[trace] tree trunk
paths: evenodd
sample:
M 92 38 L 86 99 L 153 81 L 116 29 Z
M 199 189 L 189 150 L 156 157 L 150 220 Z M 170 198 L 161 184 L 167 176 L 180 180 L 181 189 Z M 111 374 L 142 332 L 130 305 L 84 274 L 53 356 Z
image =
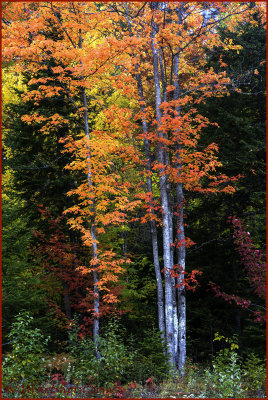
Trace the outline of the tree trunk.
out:
M 163 339 L 165 335 L 165 325 L 164 302 L 164 297 L 162 279 L 160 266 L 159 262 L 159 258 L 158 243 L 156 222 L 153 218 L 150 222 L 150 226 L 153 254 L 155 274 L 156 278 L 157 290 L 158 321 L 158 327 Z M 151 175 L 152 169 L 151 165 L 150 146 L 150 142 L 146 137 L 148 130 L 146 119 L 144 115 L 145 107 L 141 102 L 141 111 L 143 115 L 142 122 L 142 127 L 144 136 L 144 145 L 146 160 L 146 175 L 147 191 L 152 194 L 152 197 L 149 204 L 150 206 L 150 212 L 153 216 L 155 213 L 153 206 L 153 192 Z M 139 101 L 144 102 L 143 88 L 141 76 L 139 72 L 139 67 L 140 66 L 136 65 L 136 73 L 135 77 L 137 84 L 139 96 Z M 125 5 L 127 12 L 127 17 L 128 27 L 130 35 L 132 35 L 132 31 L 128 13 L 128 7 L 126 2 Z
M 178 346 L 179 348 L 178 367 L 181 373 L 183 373 L 185 367 L 186 355 L 186 297 L 185 286 L 183 283 L 184 274 L 180 272 L 179 278 L 177 278 L 178 290 L 177 288 L 178 298 L 178 308 L 179 330 Z M 180 244 L 177 250 L 177 262 L 184 272 L 185 270 L 185 259 L 186 255 L 185 246 L 185 240 L 183 218 L 183 189 L 182 184 L 177 184 L 176 191 L 177 202 L 179 206 L 179 212 L 177 230 L 178 228 L 178 233 L 177 237 Z
M 97 341 L 99 334 L 99 316 L 100 298 L 99 289 L 98 282 L 99 284 L 98 267 L 98 261 L 97 242 L 95 230 L 95 209 L 93 187 L 92 179 L 91 160 L 91 154 L 89 142 L 90 138 L 88 119 L 88 109 L 86 92 L 84 87 L 82 93 L 83 98 L 84 114 L 83 118 L 84 120 L 85 134 L 88 139 L 87 170 L 87 177 L 89 190 L 91 197 L 91 227 L 90 229 L 92 244 L 93 273 L 94 310 L 93 333 L 93 341 L 97 346 Z M 82 39 L 80 34 L 79 39 L 79 48 L 82 48 Z M 97 358 L 101 357 L 99 352 L 97 348 L 96 352 L 97 354 Z M 83 65 L 81 60 L 81 64 L 83 68 Z M 84 77 L 81 78 L 84 80 Z
M 89 192 L 92 197 L 92 204 L 91 209 L 92 213 L 91 220 L 91 229 L 90 229 L 92 241 L 92 254 L 94 269 L 93 268 L 94 302 L 94 313 L 93 334 L 93 338 L 95 343 L 97 342 L 97 338 L 99 335 L 99 306 L 100 302 L 99 289 L 98 284 L 99 280 L 97 268 L 98 268 L 97 261 L 97 243 L 95 231 L 95 211 L 93 191 L 92 177 L 91 164 L 91 153 L 89 143 L 88 143 L 87 166 L 87 176 Z M 86 93 L 85 88 L 83 88 L 82 93 L 82 100 L 84 108 L 84 116 L 83 114 L 85 136 L 90 140 L 89 126 L 88 121 L 88 109 Z M 82 49 L 82 41 L 81 30 L 79 30 L 79 34 L 78 45 L 74 42 L 64 27 L 63 30 L 68 38 L 71 44 L 74 48 L 78 48 Z M 55 10 L 51 1 L 51 9 L 53 13 L 57 19 L 61 27 L 63 27 L 59 14 Z M 80 63 L 83 71 L 83 64 L 81 59 Z M 100 358 L 100 355 L 97 349 L 97 357 Z M 84 82 L 84 77 L 82 73 L 82 79 Z M 75 7 L 73 9 L 76 14 Z
M 158 315 L 158 324 L 161 335 L 164 337 L 165 331 L 164 304 L 164 297 L 162 281 L 160 266 L 159 261 L 158 243 L 156 223 L 153 218 L 150 223 L 153 253 L 154 265 L 157 287 L 157 293 Z M 145 136 L 144 140 L 144 144 L 146 160 L 146 169 L 147 175 L 146 179 L 147 185 L 147 191 L 152 194 L 152 197 L 150 201 L 150 212 L 153 216 L 155 213 L 153 206 L 153 196 L 152 180 L 150 176 L 152 170 L 151 165 L 150 148 L 150 144 L 149 140 Z M 138 72 L 136 78 L 140 100 L 140 101 L 144 101 L 143 90 L 141 76 Z M 145 135 L 148 133 L 147 124 L 145 117 L 142 120 L 142 124 L 143 132 Z M 144 107 L 145 106 L 141 105 L 141 110 L 144 114 Z
M 172 269 L 170 247 L 170 231 L 169 227 L 170 215 L 170 211 L 168 197 L 168 179 L 164 168 L 163 167 L 159 170 L 160 174 L 159 181 L 162 211 L 163 215 L 162 217 L 163 227 L 163 254 L 164 266 L 165 288 L 165 305 L 166 339 L 171 365 L 175 367 L 175 352 L 174 333 L 173 310 L 172 276 L 171 275 Z M 162 117 L 160 109 L 161 101 L 161 92 L 159 72 L 158 66 L 159 62 L 158 51 L 155 38 L 157 30 L 157 26 L 153 19 L 152 22 L 152 39 L 153 65 L 154 74 L 155 94 L 156 114 L 156 118 L 158 125 L 158 138 L 163 139 L 163 134 L 161 131 L 161 117 Z M 159 140 L 157 153 L 158 158 L 158 162 L 164 166 L 165 162 L 164 150 L 162 142 Z M 158 5 L 151 3 L 154 7 Z
M 178 313 L 176 291 L 176 281 L 174 277 L 172 277 L 172 286 L 173 308 L 173 313 L 174 335 L 174 346 L 175 362 L 178 366 L 178 341 L 179 337 L 178 328 L 179 327 L 178 322 Z M 173 206 L 172 191 L 170 182 L 167 182 L 167 188 L 169 207 L 169 226 L 170 248 L 170 257 L 171 267 L 173 270 L 174 262 L 174 247 L 173 245 L 174 241 L 173 234 Z M 159 50 L 159 61 L 161 74 L 162 90 L 162 96 L 163 102 L 167 102 L 167 84 L 163 60 L 160 49 Z M 168 163 L 168 154 L 166 149 L 164 149 L 165 165 L 169 164 Z M 165 134 L 165 139 L 168 136 Z
M 91 156 L 89 144 L 88 144 L 87 167 L 87 177 L 89 190 L 92 197 L 92 203 L 91 210 L 92 214 L 91 219 L 91 228 L 90 228 L 92 243 L 92 250 L 93 266 L 94 264 L 93 271 L 94 299 L 94 312 L 93 333 L 93 337 L 94 343 L 97 343 L 97 339 L 99 335 L 99 313 L 100 299 L 98 283 L 99 283 L 98 268 L 98 264 L 97 243 L 95 231 L 95 212 L 93 192 L 92 176 L 91 167 Z M 85 133 L 88 139 L 90 139 L 88 120 L 88 109 L 85 88 L 83 88 L 83 95 L 84 115 Z M 97 350 L 97 357 L 100 358 L 99 352 Z
M 185 286 L 183 283 L 184 274 L 180 272 L 177 282 L 178 287 L 177 291 L 178 297 L 178 318 L 179 322 L 178 355 L 178 368 L 182 374 L 185 367 L 186 355 L 186 297 Z M 186 255 L 184 227 L 183 212 L 183 204 L 184 200 L 183 191 L 183 184 L 179 181 L 176 185 L 176 199 L 178 211 L 177 226 L 177 263 L 182 270 L 185 271 L 185 259 Z M 178 79 L 179 65 L 179 52 L 174 56 L 173 65 L 173 76 L 175 89 L 173 96 L 174 100 L 179 100 L 180 88 Z M 175 147 L 176 151 L 176 168 L 178 172 L 178 177 L 181 177 L 181 169 L 182 167 L 180 155 L 181 145 L 179 141 L 178 141 Z M 180 114 L 180 108 L 178 105 L 176 108 L 177 113 Z

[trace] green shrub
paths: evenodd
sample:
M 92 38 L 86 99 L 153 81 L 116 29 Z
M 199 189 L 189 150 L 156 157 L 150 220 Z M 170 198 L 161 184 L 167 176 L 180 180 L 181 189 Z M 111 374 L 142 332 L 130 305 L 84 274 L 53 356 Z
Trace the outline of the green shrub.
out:
M 144 382 L 150 377 L 154 377 L 157 382 L 159 382 L 170 377 L 170 373 L 171 373 L 167 355 L 166 354 L 167 349 L 165 344 L 162 339 L 159 331 L 152 329 L 144 332 L 142 340 L 138 344 L 138 353 L 136 357 L 136 365 L 134 373 L 137 376 L 133 376 L 132 380 L 137 379 L 142 382 Z
M 73 324 L 69 334 L 69 347 L 71 354 L 76 360 L 73 364 L 68 367 L 65 373 L 67 380 L 76 383 L 88 384 L 92 382 L 96 385 L 105 386 L 117 381 L 123 382 L 127 382 L 128 375 L 128 371 L 134 363 L 134 353 L 129 352 L 128 348 L 123 342 L 122 336 L 118 333 L 120 329 L 117 321 L 114 319 L 108 322 L 105 333 L 99 338 L 96 345 L 90 337 L 79 339 L 78 334 L 78 328 L 76 323 Z M 101 356 L 99 359 L 96 357 L 97 349 Z
M 4 358 L 2 371 L 3 373 L 3 385 L 7 385 L 23 383 L 32 383 L 41 382 L 45 374 L 45 360 L 42 355 L 45 351 L 49 338 L 44 338 L 44 337 L 39 328 L 32 329 L 30 326 L 33 321 L 33 318 L 30 313 L 25 311 L 17 315 L 15 321 L 12 325 L 11 330 L 8 336 L 9 339 L 12 343 L 12 352 Z
M 126 345 L 124 343 L 122 337 L 122 329 L 119 325 L 117 319 L 113 319 L 108 322 L 105 334 L 99 339 L 99 350 L 102 357 L 100 361 L 102 366 L 100 373 L 100 379 L 102 383 L 113 382 L 119 381 L 122 382 L 127 382 L 129 377 L 129 371 L 134 364 L 135 352 L 130 352 Z
M 90 337 L 80 339 L 78 333 L 79 328 L 76 322 L 73 323 L 69 332 L 69 348 L 71 355 L 76 361 L 70 364 L 65 370 L 65 377 L 68 382 L 87 384 L 93 383 L 102 386 L 108 386 L 113 383 L 118 382 L 124 384 L 134 380 L 143 383 L 150 377 L 154 377 L 155 380 L 159 381 L 169 376 L 169 371 L 168 358 L 164 354 L 164 349 L 160 334 L 156 331 L 151 331 L 145 332 L 143 339 L 139 342 L 132 338 L 125 343 L 122 336 L 126 336 L 124 329 L 119 324 L 117 319 L 111 319 L 106 326 L 102 335 L 98 339 L 97 345 L 101 358 L 97 359 L 96 354 L 97 346 Z
M 242 374 L 239 362 L 239 357 L 236 352 L 228 349 L 223 349 L 225 350 L 221 350 L 213 362 L 213 371 L 206 370 L 206 376 L 209 386 L 209 392 L 215 397 L 223 398 L 230 397 L 237 397 L 241 396 L 243 392 L 242 381 Z
M 225 398 L 232 397 L 239 397 L 243 394 L 242 373 L 240 362 L 240 358 L 235 350 L 238 348 L 236 335 L 231 339 L 227 339 L 217 334 L 216 333 L 214 341 L 224 339 L 227 344 L 228 342 L 229 348 L 221 349 L 212 362 L 212 370 L 207 369 L 205 372 L 207 382 L 207 386 L 206 388 L 207 394 L 213 397 Z
M 245 383 L 245 388 L 246 390 L 255 391 L 263 390 L 265 389 L 266 377 L 266 369 L 265 362 L 258 357 L 258 356 L 253 353 L 251 353 L 246 359 L 245 361 L 242 369 L 243 373 L 243 379 Z
M 99 380 L 99 375 L 100 363 L 96 356 L 96 346 L 91 338 L 87 337 L 79 338 L 79 329 L 78 324 L 76 316 L 71 324 L 68 334 L 69 338 L 69 343 L 68 348 L 70 355 L 74 358 L 74 362 L 68 364 L 63 370 L 65 377 L 68 382 L 76 384 L 80 383 L 84 384 L 88 384 L 92 381 L 97 384 Z

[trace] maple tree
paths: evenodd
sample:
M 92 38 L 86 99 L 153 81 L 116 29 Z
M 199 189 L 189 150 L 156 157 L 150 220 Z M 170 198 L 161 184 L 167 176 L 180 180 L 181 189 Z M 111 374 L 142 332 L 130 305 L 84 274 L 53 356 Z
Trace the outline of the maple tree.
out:
M 192 243 L 184 234 L 184 192 L 209 193 L 233 193 L 232 183 L 239 179 L 217 172 L 221 165 L 217 156 L 218 147 L 214 142 L 199 150 L 198 143 L 202 130 L 213 123 L 199 113 L 196 106 L 214 96 L 223 96 L 231 90 L 239 90 L 223 70 L 206 69 L 206 51 L 218 48 L 228 51 L 239 51 L 240 47 L 231 41 L 223 41 L 215 28 L 222 23 L 226 29 L 233 30 L 239 22 L 249 19 L 252 11 L 247 3 L 160 3 L 154 2 L 134 3 L 91 3 L 29 2 L 22 5 L 18 3 L 6 4 L 4 9 L 6 24 L 4 31 L 4 56 L 6 60 L 17 59 L 16 67 L 21 70 L 26 68 L 33 75 L 41 69 L 50 71 L 51 77 L 32 78 L 30 82 L 38 85 L 37 89 L 26 92 L 23 96 L 25 101 L 32 100 L 37 107 L 43 98 L 53 98 L 61 93 L 72 106 L 78 122 L 71 130 L 79 130 L 79 135 L 71 133 L 61 140 L 65 145 L 65 152 L 74 156 L 68 168 L 82 172 L 84 177 L 68 195 L 73 195 L 78 201 L 66 210 L 71 228 L 80 232 L 84 245 L 90 248 L 92 253 L 90 265 L 77 267 L 81 274 L 93 274 L 93 335 L 95 342 L 99 334 L 100 302 L 115 303 L 117 298 L 110 289 L 124 271 L 123 266 L 130 262 L 126 254 L 116 254 L 105 242 L 106 231 L 115 226 L 124 226 L 135 218 L 135 211 L 143 206 L 145 213 L 140 222 L 149 222 L 151 227 L 152 245 L 157 288 L 159 329 L 167 343 L 171 364 L 183 373 L 186 354 L 186 334 L 185 265 L 186 249 Z M 70 126 L 70 121 L 58 113 L 48 116 L 35 111 L 22 117 L 26 124 L 41 124 L 40 134 L 48 135 L 57 127 Z M 103 99 L 110 90 L 122 100 L 108 105 Z M 44 34 L 53 26 L 57 26 L 58 36 L 56 40 Z M 91 117 L 90 107 L 100 108 L 98 118 Z M 163 250 L 161 253 L 157 235 L 161 230 Z M 163 257 L 163 265 L 159 265 L 160 253 Z M 98 91 L 102 91 L 102 101 L 100 102 Z M 195 280 L 194 271 L 188 280 Z M 47 61 L 54 59 L 55 67 Z
M 32 38 L 25 44 L 25 36 L 20 34 L 20 38 L 17 49 L 26 47 L 28 52 L 22 55 L 23 63 L 27 63 L 27 69 L 32 74 L 36 73 L 37 69 L 36 65 L 44 64 L 43 69 L 48 70 L 53 76 L 47 78 L 31 79 L 30 84 L 38 84 L 38 90 L 31 90 L 24 94 L 24 101 L 32 100 L 37 107 L 43 98 L 50 98 L 61 93 L 71 100 L 79 117 L 82 117 L 84 124 L 84 133 L 87 144 L 84 139 L 77 142 L 83 147 L 86 164 L 82 168 L 86 173 L 87 179 L 86 188 L 84 182 L 77 191 L 81 198 L 86 197 L 83 206 L 91 205 L 86 212 L 87 217 L 91 220 L 90 229 L 84 229 L 78 220 L 70 219 L 71 228 L 81 228 L 84 243 L 92 248 L 93 254 L 91 265 L 87 272 L 93 272 L 94 282 L 94 323 L 93 334 L 95 341 L 99 333 L 99 294 L 101 283 L 109 280 L 115 281 L 116 277 L 111 272 L 122 271 L 120 264 L 127 262 L 125 257 L 121 260 L 114 261 L 114 252 L 104 251 L 102 255 L 102 259 L 98 258 L 98 248 L 95 229 L 95 203 L 93 191 L 92 172 L 92 162 L 89 128 L 87 98 L 85 90 L 86 83 L 83 66 L 83 62 L 87 63 L 84 58 L 82 44 L 82 35 L 88 30 L 92 30 L 92 25 L 84 27 L 83 34 L 79 28 L 75 39 L 70 36 L 66 27 L 69 23 L 68 19 L 70 15 L 76 19 L 74 23 L 79 25 L 79 17 L 85 22 L 85 17 L 80 7 L 72 5 L 66 10 L 66 5 L 43 4 L 39 5 L 30 3 L 22 8 L 16 4 L 7 11 L 20 11 L 16 15 L 20 23 L 20 27 Z M 57 113 L 50 117 L 44 116 L 37 111 L 22 117 L 23 121 L 29 124 L 41 124 L 40 133 L 48 135 L 56 128 L 66 125 L 70 122 Z M 44 22 L 48 31 L 58 23 L 62 40 L 56 41 L 46 37 L 44 30 Z M 103 297 L 109 302 L 117 301 L 112 293 L 108 293 Z M 73 56 L 78 63 L 72 69 L 69 63 Z M 115 211 L 114 220 L 121 220 L 120 212 Z M 103 281 L 98 280 L 100 271 L 104 271 Z M 57 66 L 52 68 L 50 61 L 52 57 Z M 87 59 L 93 62 L 96 58 L 96 54 Z M 35 24 L 32 24 L 36 12 L 39 16 L 35 20 Z M 66 59 L 66 49 L 68 49 L 70 57 Z M 78 107 L 74 101 L 79 101 L 82 107 Z M 101 188 L 99 187 L 99 191 L 104 190 L 104 183 Z M 14 25 L 14 15 L 12 15 L 12 25 Z M 99 209 L 106 206 L 98 204 Z M 11 45 L 8 51 L 14 51 Z M 100 50 L 95 48 L 91 50 L 95 52 Z M 75 212 L 75 206 L 70 210 Z M 87 71 L 91 67 L 87 64 Z M 110 279 L 107 278 L 110 270 Z M 59 52 L 54 52 L 57 47 Z M 22 68 L 22 63 L 17 65 Z M 62 73 L 66 75 L 61 78 Z M 69 151 L 71 145 L 69 141 Z M 83 61 L 80 56 L 83 55 Z M 114 195 L 116 193 L 111 189 Z M 86 189 L 86 195 L 83 194 Z M 96 34 L 95 40 L 98 39 Z M 24 19 L 24 27 L 22 21 Z

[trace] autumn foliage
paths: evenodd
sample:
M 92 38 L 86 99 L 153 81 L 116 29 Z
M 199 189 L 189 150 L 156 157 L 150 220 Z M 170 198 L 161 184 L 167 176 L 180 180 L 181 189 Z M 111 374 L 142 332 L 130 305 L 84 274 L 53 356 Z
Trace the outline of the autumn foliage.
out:
M 63 292 L 72 309 L 84 315 L 84 325 L 93 324 L 93 338 L 99 335 L 99 319 L 119 307 L 120 293 L 132 255 L 124 248 L 118 249 L 111 239 L 131 229 L 134 223 L 147 224 L 150 230 L 157 287 L 159 330 L 166 341 L 173 366 L 182 371 L 185 365 L 186 344 L 186 316 L 185 289 L 193 290 L 198 286 L 197 275 L 201 273 L 195 269 L 188 273 L 185 265 L 186 249 L 194 243 L 185 234 L 185 206 L 190 193 L 198 195 L 234 194 L 240 175 L 230 176 L 222 172 L 222 164 L 218 156 L 219 148 L 214 141 L 201 145 L 199 140 L 208 128 L 218 129 L 218 124 L 201 114 L 200 106 L 213 97 L 221 98 L 231 92 L 240 93 L 239 85 L 228 76 L 225 69 L 227 65 L 222 59 L 222 52 L 239 52 L 242 46 L 222 37 L 217 29 L 222 23 L 228 32 L 234 32 L 239 23 L 250 22 L 255 11 L 247 3 L 225 2 L 206 3 L 198 2 L 133 2 L 129 3 L 63 2 L 5 2 L 3 10 L 5 21 L 3 32 L 3 56 L 6 63 L 13 63 L 17 74 L 28 74 L 28 88 L 22 95 L 22 101 L 33 105 L 34 109 L 20 118 L 26 125 L 34 127 L 40 135 L 50 137 L 61 127 L 66 133 L 58 140 L 69 160 L 65 168 L 72 178 L 71 188 L 66 189 L 66 196 L 72 200 L 65 208 L 64 213 L 53 219 L 45 208 L 39 210 L 48 220 L 50 234 L 35 233 L 38 244 L 36 250 L 41 256 L 43 267 L 53 273 L 63 285 Z M 262 253 L 255 248 L 237 220 L 233 219 L 234 238 L 250 282 L 259 297 L 264 298 Z M 66 117 L 59 112 L 51 114 L 43 112 L 41 105 L 44 99 L 48 100 L 59 95 L 72 111 Z M 248 308 L 250 303 L 235 296 L 229 297 L 214 286 L 217 295 Z M 66 217 L 69 231 L 79 237 L 73 242 L 59 226 Z M 208 67 L 209 54 L 217 51 L 219 68 Z M 263 5 L 257 4 L 260 14 L 264 18 Z M 77 251 L 79 243 L 84 251 Z
M 250 286 L 253 290 L 254 294 L 262 301 L 266 299 L 266 265 L 262 251 L 257 248 L 253 243 L 249 233 L 245 228 L 242 221 L 238 218 L 234 217 L 229 217 L 229 223 L 231 224 L 233 233 L 233 240 L 240 257 L 243 268 Z M 265 315 L 263 311 L 265 308 L 260 304 L 254 304 L 251 300 L 242 298 L 236 295 L 223 292 L 219 286 L 213 283 L 209 284 L 217 297 L 220 297 L 231 304 L 233 303 L 240 307 L 253 313 L 254 319 L 257 322 L 265 322 Z
M 81 251 L 80 241 L 72 235 L 68 235 L 65 218 L 61 216 L 53 218 L 49 210 L 40 205 L 39 211 L 44 221 L 44 232 L 35 231 L 34 235 L 36 239 L 35 246 L 30 250 L 36 260 L 38 260 L 45 273 L 42 285 L 47 294 L 47 302 L 50 308 L 58 322 L 59 326 L 69 328 L 69 324 L 75 314 L 79 314 L 82 318 L 80 322 L 80 334 L 90 333 L 92 328 L 94 309 L 93 302 L 94 294 L 92 290 L 93 282 L 90 268 L 81 266 L 88 258 L 85 250 Z M 100 260 L 99 268 L 101 276 L 99 287 L 102 292 L 102 300 L 100 310 L 100 315 L 104 316 L 108 314 L 121 311 L 115 308 L 115 303 L 117 302 L 121 292 L 121 284 L 117 282 L 116 278 L 121 271 L 118 272 L 118 265 L 120 265 L 120 260 L 116 262 L 114 253 L 106 252 L 100 256 Z M 59 307 L 57 298 L 55 300 L 55 290 L 62 295 L 65 301 L 64 311 Z M 46 224 L 49 227 L 45 229 Z

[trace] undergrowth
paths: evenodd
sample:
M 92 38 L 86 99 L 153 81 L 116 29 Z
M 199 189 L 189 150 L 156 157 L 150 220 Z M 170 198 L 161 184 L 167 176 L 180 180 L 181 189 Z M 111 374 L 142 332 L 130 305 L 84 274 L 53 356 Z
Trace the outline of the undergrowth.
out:
M 265 398 L 265 386 L 266 372 L 265 363 L 254 353 L 250 354 L 243 360 L 238 354 L 238 347 L 236 337 L 229 339 L 216 335 L 214 340 L 224 342 L 224 346 L 213 359 L 211 366 L 205 367 L 188 359 L 183 376 L 177 375 L 170 371 L 167 357 L 165 355 L 165 348 L 157 331 L 151 331 L 145 332 L 143 339 L 138 342 L 132 337 L 125 343 L 122 336 L 123 330 L 116 320 L 109 321 L 105 334 L 95 344 L 90 337 L 80 337 L 78 328 L 76 323 L 71 324 L 69 332 L 69 345 L 65 354 L 44 355 L 49 338 L 44 338 L 39 329 L 31 327 L 32 317 L 27 313 L 20 313 L 13 324 L 9 337 L 12 342 L 12 351 L 4 357 L 2 373 L 2 398 L 167 398 Z

